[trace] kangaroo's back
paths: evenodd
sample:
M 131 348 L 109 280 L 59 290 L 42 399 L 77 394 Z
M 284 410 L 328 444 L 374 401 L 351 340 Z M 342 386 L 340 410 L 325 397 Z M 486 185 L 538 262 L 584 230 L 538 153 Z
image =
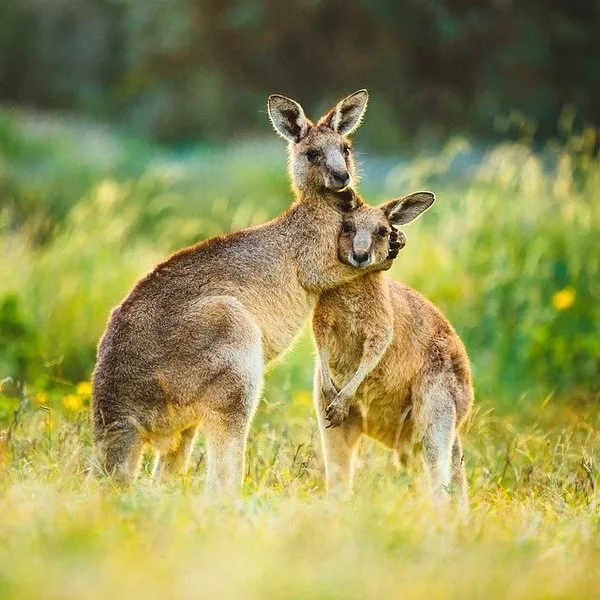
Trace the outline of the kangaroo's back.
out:
M 382 364 L 382 370 L 386 375 L 394 370 L 394 365 L 404 364 L 404 370 L 414 376 L 416 388 L 425 386 L 440 376 L 452 375 L 458 388 L 455 394 L 457 425 L 463 422 L 470 409 L 472 401 L 472 380 L 470 362 L 462 340 L 440 309 L 422 294 L 407 285 L 387 278 L 394 315 L 394 340 L 389 349 L 390 353 Z

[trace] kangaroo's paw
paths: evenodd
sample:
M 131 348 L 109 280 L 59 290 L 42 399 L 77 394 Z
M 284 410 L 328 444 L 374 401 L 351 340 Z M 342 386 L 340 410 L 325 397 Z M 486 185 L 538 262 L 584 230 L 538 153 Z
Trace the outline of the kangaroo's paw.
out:
M 350 402 L 344 397 L 338 396 L 326 407 L 325 415 L 328 422 L 327 427 L 338 427 L 349 417 Z

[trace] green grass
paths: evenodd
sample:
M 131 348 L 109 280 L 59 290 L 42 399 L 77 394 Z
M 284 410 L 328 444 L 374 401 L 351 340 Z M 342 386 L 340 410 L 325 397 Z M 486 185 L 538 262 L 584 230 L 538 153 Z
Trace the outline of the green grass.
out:
M 597 247 L 600 218 L 600 166 L 590 153 L 593 138 L 571 134 L 539 154 L 524 144 L 506 143 L 491 149 L 460 173 L 453 167 L 466 142 L 457 139 L 438 155 L 401 163 L 390 157 L 368 162 L 362 191 L 373 204 L 423 187 L 435 191 L 439 201 L 422 219 L 407 228 L 408 244 L 390 273 L 423 291 L 446 312 L 465 341 L 472 360 L 477 390 L 476 409 L 464 433 L 472 506 L 470 521 L 465 524 L 430 507 L 417 460 L 405 471 L 394 469 L 387 451 L 370 442 L 364 445 L 355 496 L 349 502 L 325 501 L 318 434 L 310 400 L 313 349 L 307 331 L 283 361 L 271 369 L 251 435 L 243 503 L 217 507 L 203 501 L 204 449 L 200 439 L 189 475 L 159 488 L 149 479 L 150 456 L 135 487 L 126 493 L 87 476 L 90 445 L 88 420 L 89 380 L 97 342 L 109 312 L 143 272 L 178 247 L 224 231 L 261 223 L 284 209 L 290 202 L 282 143 L 245 140 L 229 147 L 166 151 L 86 123 L 59 122 L 2 112 L 0 124 L 0 377 L 26 382 L 25 392 L 6 379 L 0 392 L 0 598 L 206 597 L 211 598 L 593 598 L 600 586 L 600 518 L 597 489 L 600 454 L 600 337 L 600 254 Z
M 145 470 L 133 490 L 124 493 L 84 475 L 89 449 L 86 411 L 64 414 L 28 407 L 13 432 L 13 441 L 4 447 L 4 471 L 0 478 L 0 595 L 4 598 L 128 597 L 229 598 L 594 598 L 600 585 L 600 519 L 595 492 L 600 434 L 598 411 L 538 404 L 519 416 L 497 416 L 488 403 L 479 406 L 466 431 L 466 458 L 472 502 L 470 522 L 462 523 L 429 507 L 417 462 L 404 472 L 394 469 L 387 453 L 372 443 L 364 445 L 355 497 L 348 502 L 324 501 L 319 447 L 311 407 L 299 397 L 290 405 L 262 407 L 251 436 L 244 501 L 234 506 L 212 506 L 203 500 L 204 454 L 201 442 L 194 456 L 189 476 L 158 488 Z

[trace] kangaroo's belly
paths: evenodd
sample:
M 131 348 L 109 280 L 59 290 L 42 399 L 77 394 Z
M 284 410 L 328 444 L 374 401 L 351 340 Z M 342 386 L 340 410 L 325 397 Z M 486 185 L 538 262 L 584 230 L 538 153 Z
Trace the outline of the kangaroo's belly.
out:
M 352 404 L 358 411 L 362 418 L 362 431 L 368 436 L 391 448 L 396 448 L 403 442 L 410 438 L 412 431 L 412 412 L 413 400 L 410 386 L 402 387 L 391 390 L 382 390 L 381 387 L 367 378 L 357 392 Z
M 260 319 L 259 324 L 263 332 L 263 349 L 265 362 L 270 362 L 275 360 L 289 349 L 299 334 L 306 320 L 310 313 L 311 305 L 307 305 L 301 310 L 297 310 L 292 314 L 288 313 L 279 315 L 275 313 L 271 315 L 271 322 L 267 323 L 267 319 Z
M 386 352 L 377 366 L 366 376 L 352 400 L 351 404 L 361 416 L 363 433 L 392 449 L 411 435 L 412 427 L 411 414 L 413 402 L 413 385 L 419 372 L 408 368 L 406 357 L 393 346 Z M 343 388 L 350 380 L 358 368 L 362 353 L 362 341 L 359 337 L 342 335 L 331 345 L 330 368 L 332 379 L 337 389 Z

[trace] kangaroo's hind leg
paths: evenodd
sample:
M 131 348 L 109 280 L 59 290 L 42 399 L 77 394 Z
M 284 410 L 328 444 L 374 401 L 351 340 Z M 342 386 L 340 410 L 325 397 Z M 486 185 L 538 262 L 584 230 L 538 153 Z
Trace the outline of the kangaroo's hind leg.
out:
M 360 415 L 354 413 L 351 407 L 350 417 L 339 426 L 334 428 L 325 428 L 321 429 L 324 451 L 327 487 L 327 494 L 335 496 L 348 495 L 352 492 L 357 453 L 362 435 L 362 431 L 360 423 Z
M 207 450 L 206 497 L 212 499 L 226 497 L 234 498 L 240 495 L 244 477 L 246 445 L 250 419 L 234 419 L 230 422 L 225 418 L 217 417 L 207 421 L 204 430 Z
M 451 392 L 443 378 L 439 378 L 425 387 L 422 396 L 422 402 L 415 419 L 423 453 L 423 459 L 431 484 L 434 500 L 441 503 L 447 503 L 451 479 L 451 462 L 452 450 L 455 438 L 456 416 L 455 404 Z
M 186 372 L 197 381 L 198 404 L 201 414 L 202 429 L 206 439 L 207 457 L 206 493 L 208 497 L 235 497 L 240 494 L 243 480 L 247 435 L 262 389 L 264 365 L 262 346 L 262 332 L 252 316 L 237 299 L 227 296 L 208 298 L 202 305 L 197 316 L 198 330 L 194 333 L 201 351 L 196 361 Z M 210 377 L 205 375 L 210 368 Z
M 114 423 L 107 427 L 96 425 L 94 429 L 94 438 L 95 454 L 101 471 L 110 476 L 120 485 L 129 486 L 133 481 L 139 469 L 144 444 L 140 432 L 133 424 L 128 423 L 120 424 Z
M 351 494 L 357 453 L 362 435 L 362 424 L 360 415 L 351 408 L 349 417 L 337 427 L 329 427 L 325 414 L 328 402 L 323 396 L 320 370 L 317 365 L 315 371 L 313 397 L 321 437 L 326 476 L 327 496 L 346 496 Z
M 153 476 L 156 481 L 160 481 L 173 475 L 179 474 L 184 475 L 187 471 L 191 456 L 197 436 L 198 426 L 193 426 L 181 432 L 174 445 L 168 452 L 161 454 L 157 454 L 153 472 Z
M 458 507 L 462 513 L 467 513 L 469 509 L 469 505 L 466 474 L 464 463 L 464 458 L 461 440 L 457 433 L 452 448 L 452 473 L 451 480 L 452 492 L 455 494 Z
M 206 497 L 238 497 L 241 492 L 245 468 L 245 455 L 249 429 L 259 398 L 262 386 L 263 374 L 262 363 L 249 357 L 244 360 L 237 361 L 213 383 L 207 393 L 211 405 L 218 408 L 205 412 L 202 425 L 206 440 L 207 456 Z M 254 349 L 259 350 L 260 346 Z

